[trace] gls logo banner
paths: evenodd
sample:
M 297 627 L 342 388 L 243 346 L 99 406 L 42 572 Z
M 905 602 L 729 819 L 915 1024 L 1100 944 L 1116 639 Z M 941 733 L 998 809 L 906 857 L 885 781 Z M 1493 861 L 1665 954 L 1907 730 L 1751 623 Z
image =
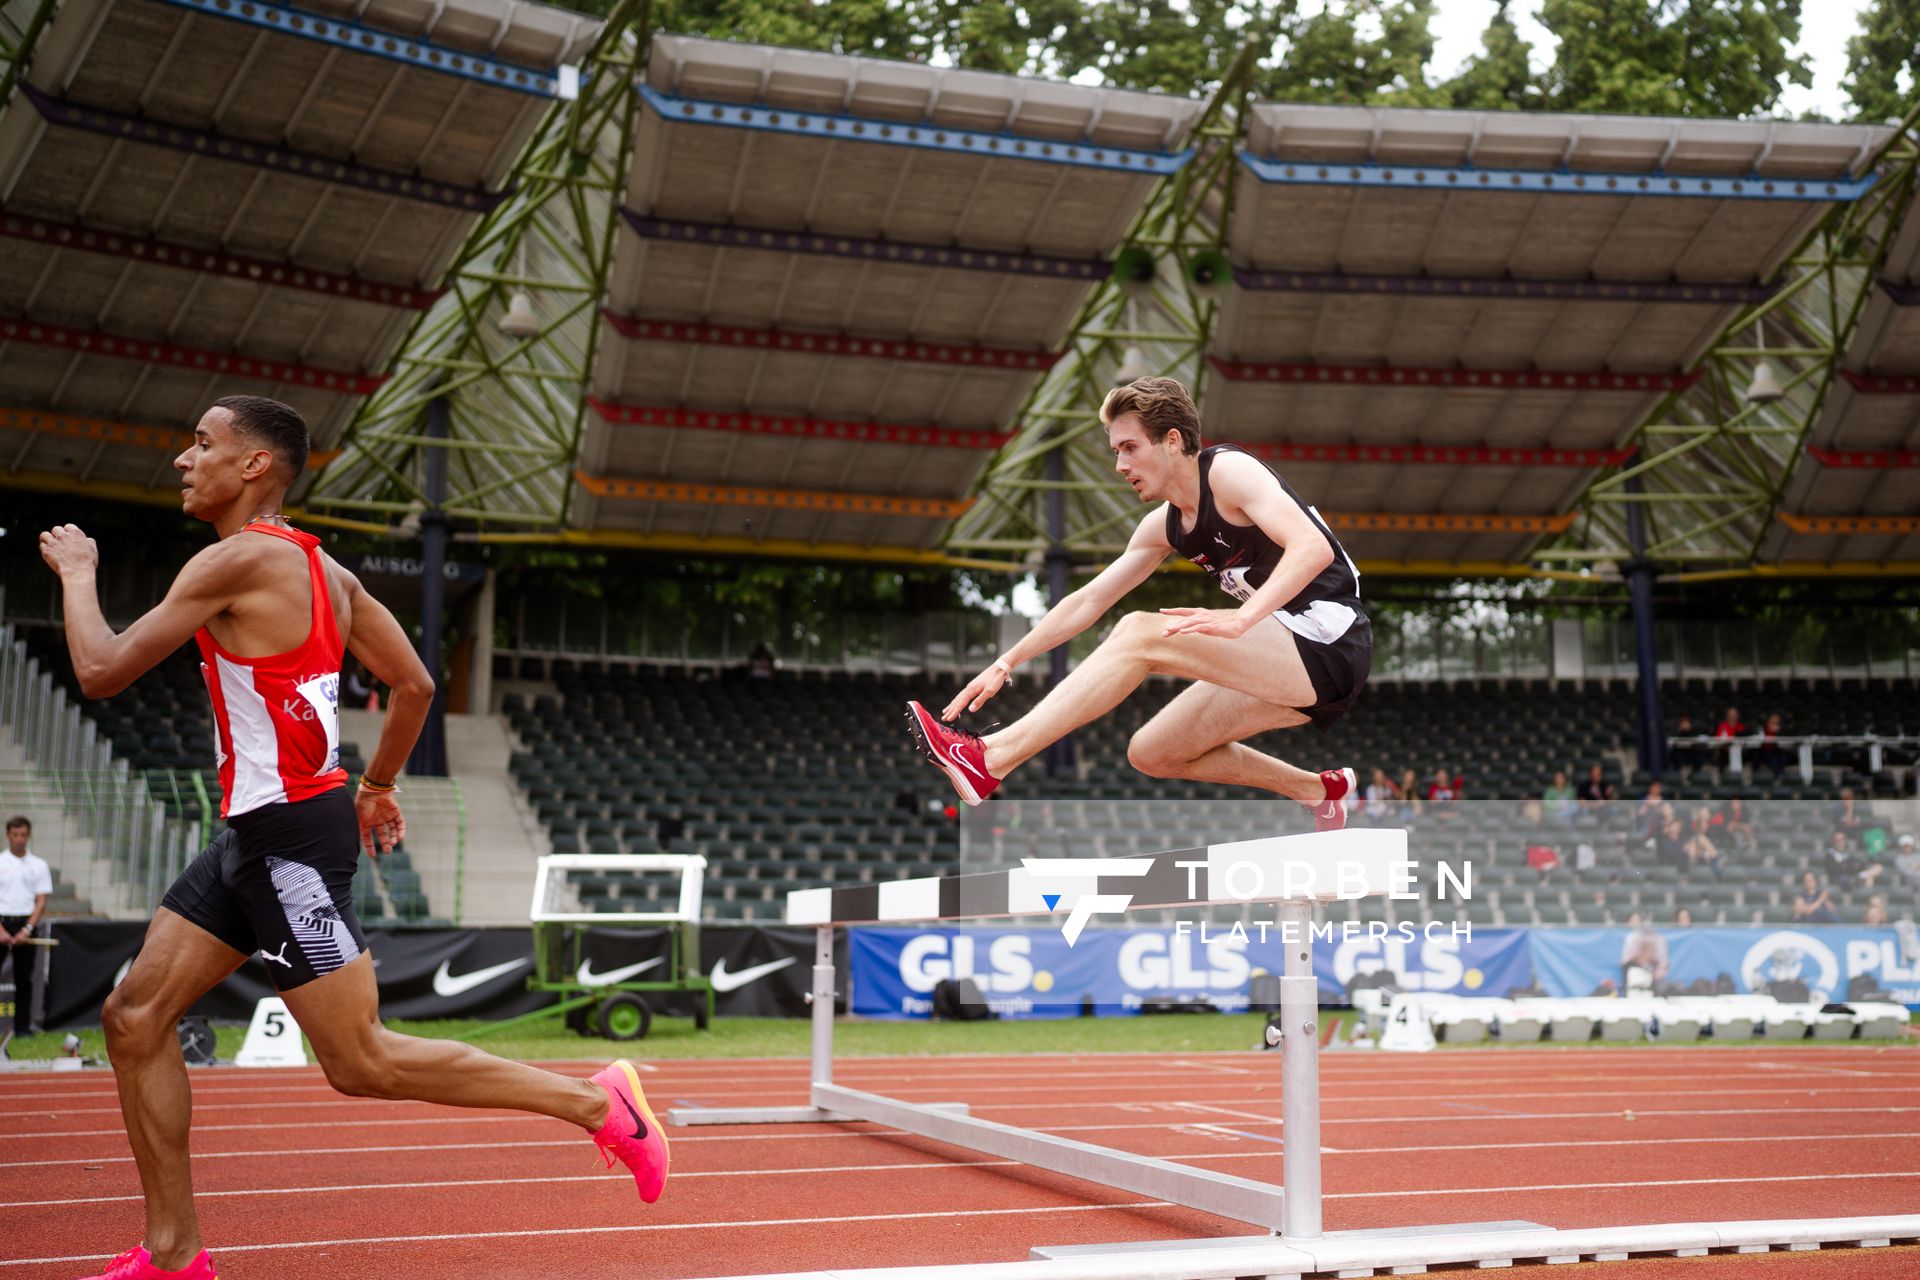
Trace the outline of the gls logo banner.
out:
M 1070 948 L 1076 944 L 1090 918 L 1096 914 L 1123 914 L 1133 901 L 1130 894 L 1100 894 L 1100 878 L 1140 878 L 1152 873 L 1154 859 L 1148 858 L 1111 859 L 1067 858 L 1054 859 L 1022 858 L 1025 876 L 1011 875 L 1009 885 L 1010 905 L 1016 913 L 1030 908 L 1035 895 L 1048 912 L 1056 912 L 1063 903 L 1068 907 L 1068 915 L 1060 930 Z

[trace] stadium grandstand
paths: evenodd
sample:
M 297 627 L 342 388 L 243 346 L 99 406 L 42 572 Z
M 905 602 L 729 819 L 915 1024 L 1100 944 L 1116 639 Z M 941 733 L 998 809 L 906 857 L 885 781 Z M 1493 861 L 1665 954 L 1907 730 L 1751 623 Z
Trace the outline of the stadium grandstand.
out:
M 113 697 L 87 698 L 69 655 L 62 598 L 29 535 L 71 519 L 99 538 L 104 612 L 120 628 L 154 606 L 206 534 L 181 518 L 174 460 L 215 398 L 246 392 L 296 407 L 314 445 L 286 510 L 402 619 L 440 690 L 405 774 L 407 838 L 353 878 L 389 1017 L 521 1019 L 610 971 L 689 961 L 691 979 L 652 999 L 664 1018 L 813 1016 L 816 1088 L 836 1007 L 883 1021 L 931 1013 L 931 984 L 880 1010 L 860 968 L 910 920 L 942 943 L 961 913 L 838 915 L 849 889 L 880 903 L 1038 858 L 1126 858 L 1315 832 L 1314 812 L 1265 791 L 1153 776 L 1130 761 L 1130 742 L 1185 686 L 1157 676 L 968 810 L 900 726 L 909 699 L 938 706 L 1030 632 L 1035 617 L 1124 552 L 1141 504 L 1116 476 L 1099 410 L 1109 389 L 1158 375 L 1193 388 L 1209 443 L 1240 444 L 1313 502 L 1377 606 L 1372 674 L 1352 712 L 1330 727 L 1255 734 L 1254 749 L 1356 771 L 1348 828 L 1471 873 L 1465 896 L 1438 877 L 1312 908 L 1372 950 L 1313 953 L 1329 1008 L 1383 983 L 1448 999 L 1753 997 L 1821 1007 L 1788 1024 L 1809 1041 L 1850 1001 L 1920 1006 L 1920 312 L 1920 117 L 1866 124 L 1312 105 L 1261 99 L 1250 48 L 1200 97 L 671 34 L 633 2 L 595 18 L 522 0 L 5 0 L 0 12 L 0 655 L 0 811 L 26 814 L 54 876 L 40 996 L 15 1026 L 95 1027 L 166 887 L 224 827 L 214 708 L 191 643 Z M 367 778 L 390 692 L 350 660 L 339 684 L 339 765 Z M 1040 1015 L 1222 1007 L 1201 978 L 1125 995 L 1061 987 Z M 1121 617 L 1013 677 L 973 725 L 1019 721 Z M 1651 1201 L 1613 1217 L 1485 1198 L 1479 1216 L 1612 1228 L 1655 1220 Z M 1490 1247 L 1469 1259 L 1423 1254 L 1232 1274 L 1353 1274 L 1522 1256 Z M 854 613 L 796 583 L 822 568 L 895 577 Z M 242 1023 L 269 988 L 265 956 L 214 992 L 213 1016 Z M 1492 940 L 1460 964 L 1422 966 L 1414 939 L 1453 924 Z M 1879 1048 L 1805 1045 L 1812 1071 L 1896 1075 Z M 1145 586 L 1149 606 L 1210 603 L 1211 584 L 1182 563 Z M 1837 1220 L 1833 1196 L 1776 1213 L 1716 1200 L 1719 1216 Z M 1920 1219 L 1827 1234 L 1816 1243 L 1913 1242 Z M 1229 1109 L 1183 1117 L 1184 1136 L 1247 1138 Z M 1600 1238 L 1538 1253 L 1562 1261 L 1648 1251 Z M 1861 1084 L 1886 1126 L 1912 1079 Z M 45 1267 L 93 1257 L 85 1247 L 33 1236 Z M 1233 1011 L 1259 1006 L 1260 966 L 1233 974 Z M 716 1246 L 679 1276 L 755 1269 Z M 1207 921 L 1252 923 L 1270 903 L 1212 904 Z M 1635 940 L 1657 926 L 1660 960 L 1639 974 Z M 738 585 L 789 574 L 779 606 Z M 1139 934 L 1183 918 L 1156 898 Z M 1899 1198 L 1863 1181 L 1862 1215 Z M 697 865 L 699 892 L 652 874 Z M 876 1248 L 839 1258 L 945 1261 Z

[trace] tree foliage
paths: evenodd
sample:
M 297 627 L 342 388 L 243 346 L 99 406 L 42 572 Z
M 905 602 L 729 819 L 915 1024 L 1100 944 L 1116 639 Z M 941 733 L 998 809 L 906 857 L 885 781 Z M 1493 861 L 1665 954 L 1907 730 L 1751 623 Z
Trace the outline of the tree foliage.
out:
M 1859 119 L 1869 120 L 1900 120 L 1913 105 L 1916 87 L 1920 85 L 1920 0 L 1874 0 L 1861 14 L 1861 31 L 1848 41 L 1848 72 L 1844 87 Z

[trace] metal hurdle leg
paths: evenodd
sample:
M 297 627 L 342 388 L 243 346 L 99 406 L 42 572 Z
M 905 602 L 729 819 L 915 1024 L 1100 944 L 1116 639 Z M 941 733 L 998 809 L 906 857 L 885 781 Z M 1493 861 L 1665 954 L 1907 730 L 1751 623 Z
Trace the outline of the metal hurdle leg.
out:
M 809 993 L 811 1038 L 810 1088 L 817 1103 L 819 1089 L 832 1087 L 833 1055 L 833 1029 L 836 1000 L 836 972 L 834 962 L 834 926 L 828 925 L 816 929 L 816 950 Z M 676 1125 L 754 1124 L 856 1121 L 862 1117 L 817 1105 L 802 1106 L 679 1108 L 668 1111 L 669 1122 Z M 967 1104 L 954 1102 L 919 1104 L 930 1111 L 947 1114 L 966 1114 Z
M 1279 905 L 1284 957 L 1281 991 L 1282 1048 L 1283 1184 L 1287 1192 L 1284 1234 L 1289 1238 L 1314 1239 L 1322 1235 L 1319 1077 L 1318 994 L 1312 963 L 1312 901 L 1288 898 Z

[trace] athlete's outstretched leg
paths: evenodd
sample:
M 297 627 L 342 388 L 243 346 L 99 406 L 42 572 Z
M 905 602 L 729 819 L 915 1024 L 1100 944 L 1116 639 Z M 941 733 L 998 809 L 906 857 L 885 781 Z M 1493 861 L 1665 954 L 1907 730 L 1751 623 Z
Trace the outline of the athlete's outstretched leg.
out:
M 1203 682 L 1187 688 L 1132 736 L 1127 755 L 1132 766 L 1146 775 L 1264 789 L 1312 806 L 1323 800 L 1327 787 L 1320 776 L 1246 745 L 1243 740 L 1264 732 L 1306 724 L 1310 718 L 1301 711 L 1272 705 L 1233 690 Z
M 423 1101 L 463 1107 L 516 1109 L 554 1117 L 585 1129 L 611 1158 L 620 1157 L 634 1173 L 640 1193 L 649 1204 L 658 1199 L 667 1174 L 668 1152 L 664 1134 L 648 1106 L 636 1075 L 628 1065 L 618 1062 L 589 1081 L 496 1057 L 463 1042 L 407 1036 L 386 1029 L 379 1020 L 377 987 L 370 955 L 364 952 L 343 967 L 282 993 L 331 1083 L 338 1090 L 351 1096 Z
M 1126 615 L 1103 643 L 1023 718 L 984 739 L 986 768 L 1000 779 L 1064 735 L 1115 708 L 1150 674 L 1164 674 L 1220 685 L 1282 710 L 1314 705 L 1317 697 L 1290 633 L 1274 619 L 1264 619 L 1242 637 L 1230 638 L 1195 634 L 1164 635 L 1168 619 L 1159 614 L 1140 612 Z
M 128 1135 L 143 1190 L 146 1212 L 145 1247 L 161 1270 L 181 1270 L 203 1250 L 193 1203 L 189 1152 L 192 1094 L 176 1031 L 179 1018 L 205 993 L 241 965 L 247 956 L 164 906 L 156 912 L 141 949 L 127 975 L 106 1000 L 101 1017 Z

